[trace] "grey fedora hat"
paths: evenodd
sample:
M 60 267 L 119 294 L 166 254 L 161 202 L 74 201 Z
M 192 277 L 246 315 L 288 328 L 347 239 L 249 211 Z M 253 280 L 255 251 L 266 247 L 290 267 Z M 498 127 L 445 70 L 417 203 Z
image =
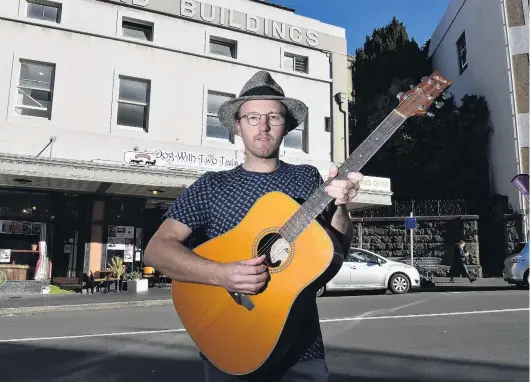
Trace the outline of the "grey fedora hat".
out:
M 236 123 L 238 110 L 243 103 L 250 100 L 277 100 L 283 103 L 287 110 L 287 119 L 293 122 L 287 124 L 288 132 L 301 124 L 307 118 L 307 106 L 301 101 L 290 97 L 286 97 L 283 90 L 267 71 L 259 71 L 244 85 L 238 97 L 225 102 L 219 107 L 218 116 L 221 124 L 230 131 L 237 135 L 237 125 Z

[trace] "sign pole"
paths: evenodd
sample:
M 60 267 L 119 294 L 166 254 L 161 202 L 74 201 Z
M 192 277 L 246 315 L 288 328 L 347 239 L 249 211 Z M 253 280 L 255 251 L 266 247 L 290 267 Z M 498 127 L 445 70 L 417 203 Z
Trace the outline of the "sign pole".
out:
M 410 252 L 411 266 L 413 266 L 413 232 L 414 231 L 411 227 L 410 232 Z M 410 216 L 411 217 L 413 217 L 413 213 L 411 211 Z

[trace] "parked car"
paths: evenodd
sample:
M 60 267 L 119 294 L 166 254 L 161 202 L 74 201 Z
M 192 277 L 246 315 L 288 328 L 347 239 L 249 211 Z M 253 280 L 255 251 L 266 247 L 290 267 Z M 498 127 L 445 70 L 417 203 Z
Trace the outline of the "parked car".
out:
M 529 272 L 529 247 L 528 242 L 520 242 L 514 249 L 514 253 L 506 258 L 504 262 L 505 266 L 504 265 L 503 276 L 504 280 L 510 284 L 515 284 L 515 285 L 528 287 L 530 285 Z
M 350 290 L 389 290 L 395 294 L 403 294 L 408 292 L 412 288 L 416 288 L 420 286 L 420 275 L 417 269 L 410 265 L 395 261 L 392 261 L 365 249 L 356 248 L 352 248 L 350 252 L 345 259 L 341 268 L 334 278 L 328 282 L 325 286 L 318 290 L 317 295 L 319 297 L 327 291 Z

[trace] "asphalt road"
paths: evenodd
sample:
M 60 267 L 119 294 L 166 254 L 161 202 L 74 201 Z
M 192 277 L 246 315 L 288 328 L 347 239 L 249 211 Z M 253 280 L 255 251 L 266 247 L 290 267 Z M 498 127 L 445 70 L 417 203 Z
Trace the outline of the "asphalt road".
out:
M 523 290 L 485 291 L 396 295 L 337 296 L 319 298 L 319 306 L 329 367 L 332 374 L 331 382 L 345 381 L 366 382 L 415 382 L 424 381 L 437 382 L 528 381 L 529 347 L 529 293 Z M 172 306 L 152 306 L 117 309 L 38 313 L 33 315 L 0 317 L 0 381 L 5 382 L 40 381 L 168 381 L 197 382 L 203 381 L 198 350 L 184 330 Z

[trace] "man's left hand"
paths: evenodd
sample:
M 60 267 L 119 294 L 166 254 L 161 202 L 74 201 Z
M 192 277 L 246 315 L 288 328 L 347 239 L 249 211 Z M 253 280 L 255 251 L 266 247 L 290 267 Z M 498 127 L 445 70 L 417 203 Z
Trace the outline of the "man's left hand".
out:
M 347 175 L 347 180 L 332 180 L 329 186 L 326 187 L 326 190 L 329 196 L 335 199 L 335 205 L 341 205 L 349 203 L 357 196 L 357 192 L 359 188 L 359 182 L 363 180 L 363 175 L 358 172 L 349 172 Z M 332 165 L 329 172 L 329 177 L 332 178 L 336 177 L 338 174 L 338 168 L 336 165 Z

